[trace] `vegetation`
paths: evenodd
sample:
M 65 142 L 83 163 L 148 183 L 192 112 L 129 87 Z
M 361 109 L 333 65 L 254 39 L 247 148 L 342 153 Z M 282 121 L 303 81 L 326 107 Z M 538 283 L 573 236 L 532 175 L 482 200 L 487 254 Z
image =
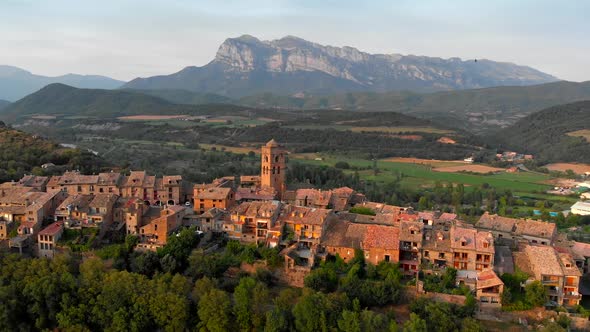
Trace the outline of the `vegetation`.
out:
M 521 152 L 534 154 L 541 163 L 552 162 L 577 162 L 590 163 L 590 146 L 584 136 L 571 136 L 567 134 L 580 130 L 590 128 L 590 118 L 588 114 L 590 110 L 590 101 L 580 102 L 552 107 L 525 117 L 512 126 L 501 131 L 490 139 L 497 142 L 501 142 L 504 146 Z
M 100 171 L 102 167 L 106 166 L 103 161 L 91 153 L 77 149 L 68 149 L 60 147 L 56 143 L 5 126 L 4 123 L 0 123 L 0 182 L 20 179 L 24 174 L 49 175 L 61 173 L 66 170 L 77 169 L 83 172 L 90 173 Z M 46 169 L 40 168 L 44 163 L 52 163 L 57 166 Z

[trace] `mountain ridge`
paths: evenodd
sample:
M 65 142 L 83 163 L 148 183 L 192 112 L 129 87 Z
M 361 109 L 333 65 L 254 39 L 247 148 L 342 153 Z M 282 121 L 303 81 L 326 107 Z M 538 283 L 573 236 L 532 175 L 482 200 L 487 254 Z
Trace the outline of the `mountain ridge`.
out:
M 33 74 L 33 73 L 18 67 L 5 65 L 0 65 L 0 99 L 4 99 L 8 101 L 16 101 L 42 88 L 47 85 L 54 83 L 60 83 L 69 85 L 80 88 L 91 88 L 114 89 L 118 88 L 126 82 L 113 79 L 105 76 L 97 75 L 83 75 L 71 73 L 59 76 L 52 77 Z
M 556 81 L 557 78 L 529 67 L 487 60 L 465 61 L 458 58 L 446 59 L 411 55 L 389 54 L 370 54 L 348 46 L 343 47 L 325 46 L 292 36 L 270 41 L 262 41 L 252 36 L 246 35 L 236 38 L 228 38 L 220 46 L 214 59 L 203 67 L 189 66 L 174 74 L 135 79 L 125 84 L 123 88 L 140 89 L 180 89 L 204 93 L 217 93 L 233 98 L 265 92 L 280 94 L 310 93 L 329 94 L 358 91 L 385 92 L 395 90 L 406 90 L 428 92 L 505 85 L 527 85 Z

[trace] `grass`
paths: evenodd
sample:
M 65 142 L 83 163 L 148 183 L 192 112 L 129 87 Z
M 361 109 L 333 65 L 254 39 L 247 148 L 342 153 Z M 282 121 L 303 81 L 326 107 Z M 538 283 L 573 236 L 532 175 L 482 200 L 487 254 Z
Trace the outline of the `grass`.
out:
M 503 173 L 491 175 L 486 175 L 457 173 L 433 172 L 429 166 L 406 163 L 380 161 L 376 164 L 380 171 L 376 176 L 372 169 L 360 171 L 359 174 L 363 179 L 372 180 L 383 183 L 394 181 L 398 173 L 402 173 L 404 177 L 401 182 L 402 187 L 409 188 L 413 188 L 431 186 L 436 182 L 455 183 L 463 183 L 467 188 L 478 186 L 487 183 L 498 190 L 507 190 L 523 192 L 539 192 L 547 190 L 551 186 L 540 183 L 551 178 L 547 175 L 522 172 L 520 173 Z M 313 160 L 301 160 L 302 162 L 319 165 L 328 165 L 333 166 L 338 161 L 347 161 L 352 167 L 363 168 L 371 168 L 373 164 L 371 160 L 366 160 L 350 158 L 343 158 L 335 156 L 323 156 L 323 160 L 319 161 Z
M 204 149 L 209 150 L 213 149 L 214 148 L 218 151 L 228 151 L 233 153 L 242 154 L 247 154 L 252 151 L 258 154 L 260 149 L 259 147 L 238 147 L 226 146 L 214 144 L 210 144 L 200 143 L 199 146 Z

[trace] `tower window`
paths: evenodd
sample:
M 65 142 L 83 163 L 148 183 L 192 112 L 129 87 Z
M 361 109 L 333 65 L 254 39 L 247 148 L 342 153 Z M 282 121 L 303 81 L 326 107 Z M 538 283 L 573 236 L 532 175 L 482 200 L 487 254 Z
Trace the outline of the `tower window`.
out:
M 275 156 L 275 162 L 279 162 L 279 156 Z

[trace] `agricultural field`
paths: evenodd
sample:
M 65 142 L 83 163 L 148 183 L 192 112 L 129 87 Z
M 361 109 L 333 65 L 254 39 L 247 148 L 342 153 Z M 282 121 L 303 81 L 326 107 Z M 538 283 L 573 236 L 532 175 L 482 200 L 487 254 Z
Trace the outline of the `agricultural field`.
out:
M 549 164 L 545 166 L 545 167 L 551 171 L 554 171 L 565 172 L 568 170 L 572 170 L 574 173 L 579 174 L 583 174 L 587 172 L 590 172 L 590 165 L 588 164 L 576 163 L 552 163 L 554 164 Z
M 297 158 L 301 155 L 294 155 L 290 157 L 310 164 L 334 166 L 339 161 L 345 161 L 352 167 L 360 168 L 359 174 L 362 178 L 382 183 L 393 182 L 399 174 L 403 175 L 401 182 L 402 187 L 409 189 L 431 187 L 437 182 L 452 183 L 456 184 L 461 183 L 465 185 L 467 190 L 471 187 L 476 186 L 480 186 L 485 183 L 489 184 L 499 190 L 507 190 L 531 193 L 534 192 L 543 192 L 547 190 L 551 187 L 544 182 L 550 179 L 550 175 L 523 172 L 519 173 L 477 174 L 473 174 L 442 172 L 433 171 L 432 166 L 427 164 L 421 164 L 393 161 L 381 160 L 377 162 L 377 167 L 379 171 L 375 176 L 373 168 L 373 161 L 350 158 L 344 158 L 336 156 L 327 156 L 323 155 L 320 160 L 311 159 L 309 155 L 304 156 L 304 158 Z
M 590 130 L 586 129 L 582 129 L 584 130 L 580 130 L 572 132 L 567 133 L 568 136 L 575 137 L 582 137 L 587 140 L 586 141 L 590 142 Z
M 440 172 L 446 172 L 453 173 L 462 172 L 481 173 L 481 174 L 501 172 L 506 171 L 501 168 L 491 167 L 486 165 L 474 164 L 464 164 L 462 165 L 446 167 L 437 167 L 433 169 L 433 171 Z

